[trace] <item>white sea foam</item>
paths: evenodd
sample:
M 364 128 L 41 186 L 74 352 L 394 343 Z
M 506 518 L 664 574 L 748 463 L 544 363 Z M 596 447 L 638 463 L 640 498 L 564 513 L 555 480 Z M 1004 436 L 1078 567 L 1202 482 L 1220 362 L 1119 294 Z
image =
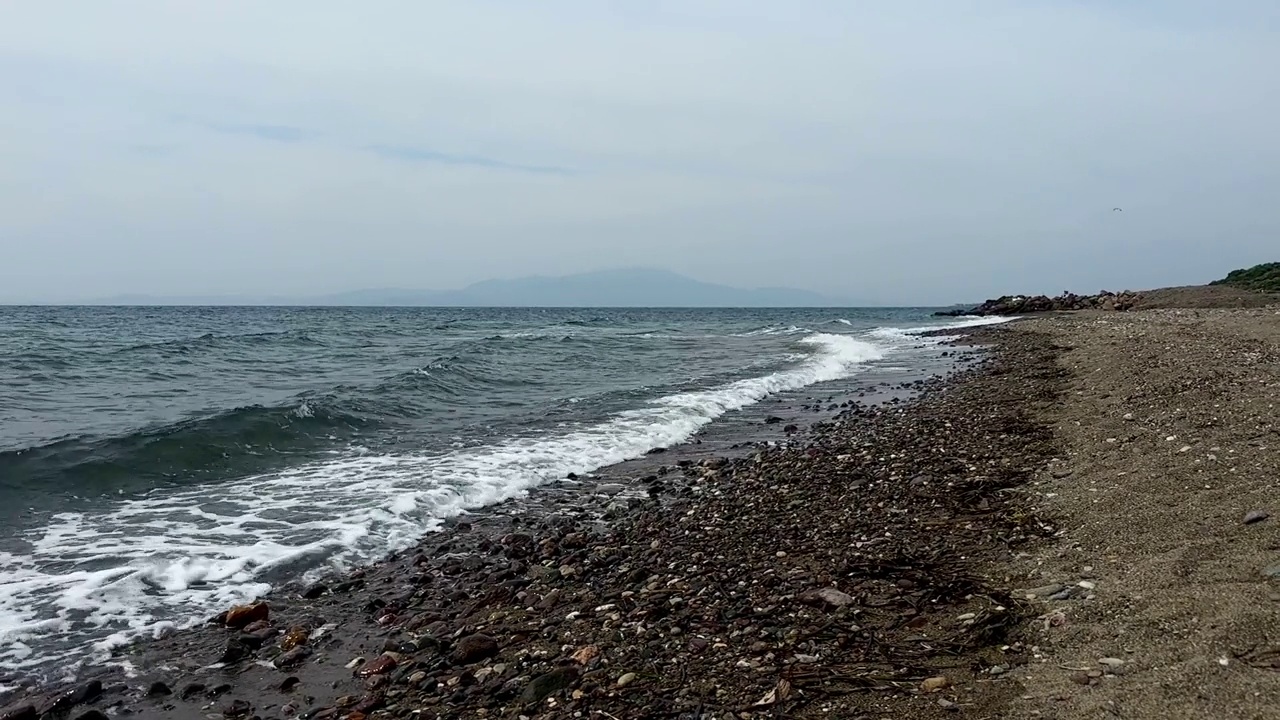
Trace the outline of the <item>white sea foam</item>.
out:
M 909 341 L 920 342 L 925 341 L 931 344 L 939 344 L 946 339 L 938 337 L 925 338 L 919 337 L 924 333 L 959 329 L 1005 323 L 1015 319 L 1011 317 L 997 316 L 981 317 L 967 316 L 959 320 L 944 324 L 906 328 L 888 327 L 877 328 L 868 332 L 867 335 L 879 342 L 887 342 L 893 344 Z
M 33 644 L 38 644 L 42 663 L 72 665 L 135 637 L 159 632 L 175 623 L 194 623 L 227 606 L 264 594 L 273 585 L 302 571 L 363 562 L 409 545 L 450 517 L 521 495 L 535 487 L 641 455 L 652 448 L 679 443 L 719 416 L 775 394 L 849 376 L 867 363 L 920 344 L 917 332 L 1001 321 L 981 318 L 933 328 L 876 330 L 861 336 L 815 333 L 798 341 L 812 350 L 792 368 L 703 390 L 660 397 L 599 424 L 559 430 L 557 434 L 435 454 L 393 455 L 357 452 L 271 474 L 185 489 L 161 488 L 137 498 L 122 500 L 95 513 L 65 513 L 51 516 L 38 534 L 26 538 L 32 549 L 28 555 L 0 554 L 0 668 L 30 667 Z M 761 329 L 757 334 L 804 332 L 794 327 Z
M 792 325 L 790 326 L 770 326 L 742 333 L 736 333 L 732 335 L 735 337 L 752 337 L 766 335 L 789 335 L 807 333 L 812 332 L 805 328 Z

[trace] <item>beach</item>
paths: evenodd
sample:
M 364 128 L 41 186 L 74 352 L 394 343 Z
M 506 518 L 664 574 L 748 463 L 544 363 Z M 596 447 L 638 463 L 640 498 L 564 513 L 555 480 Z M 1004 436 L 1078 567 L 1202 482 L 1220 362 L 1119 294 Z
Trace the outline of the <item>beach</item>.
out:
M 1062 313 L 973 330 L 945 352 L 947 377 L 906 382 L 870 396 L 845 398 L 817 417 L 796 406 L 779 412 L 773 435 L 681 446 L 597 473 L 578 494 L 553 496 L 531 513 L 520 508 L 457 520 L 411 549 L 320 585 L 293 584 L 198 627 L 119 649 L 117 667 L 86 672 L 73 683 L 22 689 L 0 702 L 4 720 L 53 714 L 155 718 L 481 718 L 729 718 L 1280 717 L 1277 519 L 1272 517 L 1277 472 L 1280 314 L 1264 309 Z

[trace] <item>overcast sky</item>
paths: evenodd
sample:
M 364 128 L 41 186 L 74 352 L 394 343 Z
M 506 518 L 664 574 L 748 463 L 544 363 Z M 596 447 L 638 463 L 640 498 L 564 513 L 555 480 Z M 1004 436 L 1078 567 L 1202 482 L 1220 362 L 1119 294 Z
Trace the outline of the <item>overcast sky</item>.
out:
M 1012 291 L 1089 291 L 1204 282 L 1239 266 L 1280 259 L 1280 4 L 1274 0 L 787 0 L 568 1 L 48 0 L 0 4 L 0 299 L 61 300 L 124 293 L 319 293 L 371 287 L 451 288 L 488 278 L 645 264 L 739 286 L 787 285 L 890 303 L 951 303 Z

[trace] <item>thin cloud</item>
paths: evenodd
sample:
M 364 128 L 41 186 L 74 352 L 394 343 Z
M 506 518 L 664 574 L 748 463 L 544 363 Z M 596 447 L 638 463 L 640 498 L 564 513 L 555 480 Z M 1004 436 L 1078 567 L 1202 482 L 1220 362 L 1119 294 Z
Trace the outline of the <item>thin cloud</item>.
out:
M 207 127 L 217 132 L 238 135 L 248 135 L 269 141 L 287 143 L 298 143 L 306 137 L 306 133 L 300 128 L 286 125 L 260 124 L 230 124 L 208 123 Z
M 384 158 L 412 162 L 462 166 L 471 166 L 527 173 L 569 175 L 574 173 L 567 167 L 518 164 L 482 156 L 445 153 L 417 148 L 402 146 L 380 145 L 370 145 L 363 148 L 368 152 Z

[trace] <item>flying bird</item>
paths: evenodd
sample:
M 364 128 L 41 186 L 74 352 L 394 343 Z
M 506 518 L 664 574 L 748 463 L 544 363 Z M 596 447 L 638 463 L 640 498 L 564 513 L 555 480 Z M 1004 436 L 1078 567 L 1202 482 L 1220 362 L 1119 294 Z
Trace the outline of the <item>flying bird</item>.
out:
M 1118 207 L 1114 207 L 1113 210 L 1113 212 L 1123 212 L 1123 210 L 1122 209 Z

